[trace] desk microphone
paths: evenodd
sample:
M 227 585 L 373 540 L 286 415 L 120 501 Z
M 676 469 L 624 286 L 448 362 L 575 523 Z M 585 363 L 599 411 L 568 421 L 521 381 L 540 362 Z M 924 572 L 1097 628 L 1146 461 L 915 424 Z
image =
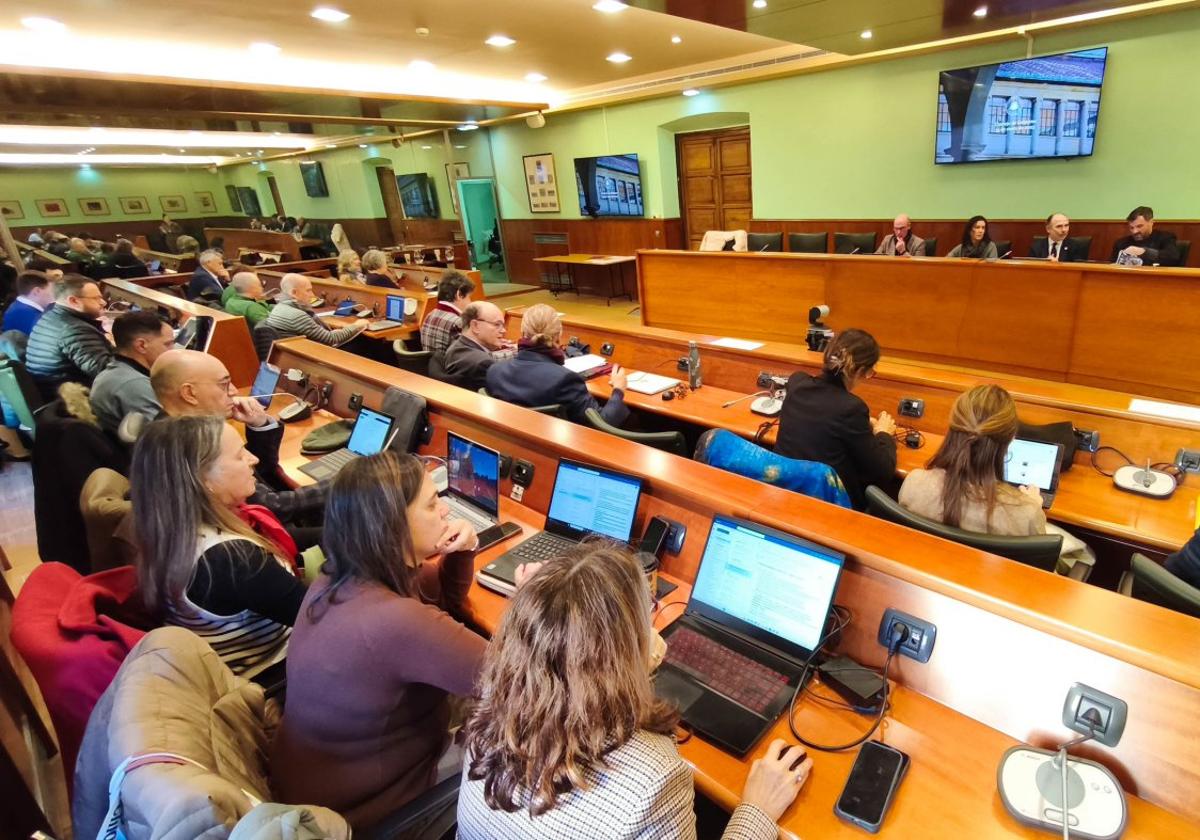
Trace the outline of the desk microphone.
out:
M 767 396 L 771 396 L 774 391 L 760 391 L 733 399 L 722 404 L 721 408 L 727 408 L 745 400 L 756 397 Z
M 287 396 L 294 400 L 293 404 L 282 409 L 279 414 L 279 420 L 283 423 L 295 422 L 306 419 L 312 416 L 312 407 L 304 398 L 289 392 L 276 392 L 271 394 L 259 395 L 253 395 L 254 399 L 271 398 L 278 396 Z
M 999 259 L 1004 259 L 1008 257 L 1013 253 L 1012 248 L 1007 251 L 998 258 Z
M 759 253 L 764 252 L 770 247 L 770 243 L 769 242 L 765 244 L 758 250 Z
M 852 255 L 857 253 L 861 250 L 860 246 L 856 246 L 846 255 Z

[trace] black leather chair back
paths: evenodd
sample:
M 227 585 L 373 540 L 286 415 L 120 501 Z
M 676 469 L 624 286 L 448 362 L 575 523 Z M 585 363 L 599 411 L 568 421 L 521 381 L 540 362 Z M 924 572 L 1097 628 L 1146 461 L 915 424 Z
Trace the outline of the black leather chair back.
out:
M 925 256 L 930 257 L 937 256 L 937 251 L 938 237 L 924 237 L 925 247 Z
M 866 489 L 867 511 L 880 518 L 981 550 L 1048 571 L 1054 571 L 1062 548 L 1062 536 L 1057 534 L 1017 537 L 1000 536 L 972 532 L 933 521 L 910 512 L 877 487 L 871 486 Z
M 1178 265 L 1182 267 L 1187 265 L 1190 252 L 1191 241 L 1187 240 L 1177 240 L 1177 246 L 1180 257 Z
M 826 253 L 828 249 L 828 233 L 823 231 L 818 233 L 789 233 L 788 238 L 788 247 L 790 252 L 813 253 Z
M 847 254 L 853 252 L 864 254 L 870 254 L 875 251 L 877 235 L 875 232 L 861 233 L 851 233 L 835 232 L 834 237 L 834 253 Z
M 1161 564 L 1136 552 L 1132 557 L 1130 570 L 1122 577 L 1118 590 L 1126 595 L 1196 617 L 1200 617 L 1200 591 L 1165 569 Z
M 752 233 L 747 234 L 747 250 L 750 252 L 782 252 L 782 232 L 776 233 Z
M 281 334 L 274 328 L 268 325 L 266 321 L 262 321 L 254 327 L 252 336 L 256 354 L 260 362 L 267 360 L 273 343 L 281 337 Z
M 686 458 L 688 454 L 685 439 L 682 433 L 678 431 L 656 432 L 636 432 L 625 430 L 607 423 L 602 417 L 599 411 L 594 408 L 588 408 L 585 413 L 589 424 L 597 429 L 627 440 L 644 444 Z
M 997 258 L 1006 259 L 1011 257 L 1012 244 L 1012 240 L 993 240 L 997 250 Z

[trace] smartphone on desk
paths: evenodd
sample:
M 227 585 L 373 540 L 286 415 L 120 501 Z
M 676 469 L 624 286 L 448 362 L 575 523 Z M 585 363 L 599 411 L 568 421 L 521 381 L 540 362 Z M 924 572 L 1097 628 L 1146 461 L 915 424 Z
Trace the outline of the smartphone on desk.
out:
M 872 833 L 878 832 L 896 791 L 908 768 L 910 758 L 900 750 L 875 741 L 868 741 L 862 745 L 834 811 L 837 816 Z

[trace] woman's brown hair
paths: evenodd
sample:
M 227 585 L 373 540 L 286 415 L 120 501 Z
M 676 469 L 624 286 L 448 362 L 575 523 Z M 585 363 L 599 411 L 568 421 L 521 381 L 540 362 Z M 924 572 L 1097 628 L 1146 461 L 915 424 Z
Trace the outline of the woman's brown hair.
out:
M 942 469 L 945 473 L 942 495 L 943 523 L 956 527 L 960 525 L 963 507 L 968 498 L 980 499 L 986 503 L 986 522 L 990 522 L 995 503 L 998 484 L 1002 479 L 1007 448 L 1018 430 L 1018 418 L 1014 401 L 1006 390 L 996 385 L 979 385 L 960 395 L 953 404 L 948 433 L 937 453 L 930 460 L 927 466 L 932 469 Z
M 349 580 L 379 584 L 401 596 L 416 596 L 414 551 L 406 510 L 420 490 L 425 472 L 422 462 L 414 455 L 389 451 L 356 459 L 339 471 L 332 483 L 326 503 L 322 545 L 326 560 L 321 570 L 332 579 L 331 585 L 308 606 L 308 617 L 315 622 L 328 606 L 337 603 L 337 591 Z
M 149 424 L 138 440 L 132 458 L 130 480 L 133 513 L 139 547 L 138 580 L 144 602 L 150 609 L 163 610 L 168 601 L 182 597 L 192 578 L 198 557 L 197 546 L 201 529 L 206 527 L 243 538 L 290 564 L 292 558 L 283 557 L 276 546 L 253 531 L 231 508 L 214 500 L 204 484 L 205 477 L 220 454 L 225 422 L 223 418 L 212 416 L 186 416 L 159 420 Z
M 355 260 L 359 259 L 358 255 L 355 251 L 347 249 L 339 252 L 337 259 L 337 273 L 339 281 L 344 282 L 362 283 L 359 279 L 352 274 L 352 266 Z
M 839 333 L 830 341 L 825 350 L 823 360 L 823 371 L 829 374 L 839 376 L 847 386 L 864 372 L 872 368 L 878 363 L 880 356 L 880 349 L 876 340 L 866 331 L 851 327 Z
M 561 336 L 562 328 L 561 320 L 554 308 L 546 304 L 536 304 L 525 311 L 522 320 L 522 336 L 536 345 L 555 346 Z
M 553 809 L 558 796 L 585 786 L 586 771 L 603 763 L 604 754 L 628 741 L 639 730 L 671 734 L 678 719 L 675 707 L 655 698 L 648 670 L 651 630 L 647 582 L 633 554 L 605 543 L 591 541 L 547 563 L 518 590 L 487 651 L 471 716 L 464 727 L 471 780 L 483 780 L 487 806 L 511 812 L 526 808 L 532 817 Z

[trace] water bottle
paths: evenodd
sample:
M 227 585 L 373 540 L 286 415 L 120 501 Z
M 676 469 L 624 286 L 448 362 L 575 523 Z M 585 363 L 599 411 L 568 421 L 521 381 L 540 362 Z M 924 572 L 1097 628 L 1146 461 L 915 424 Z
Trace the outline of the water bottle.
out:
M 689 387 L 693 390 L 700 388 L 702 383 L 700 358 L 697 343 L 694 341 L 689 341 L 689 348 L 688 367 Z

